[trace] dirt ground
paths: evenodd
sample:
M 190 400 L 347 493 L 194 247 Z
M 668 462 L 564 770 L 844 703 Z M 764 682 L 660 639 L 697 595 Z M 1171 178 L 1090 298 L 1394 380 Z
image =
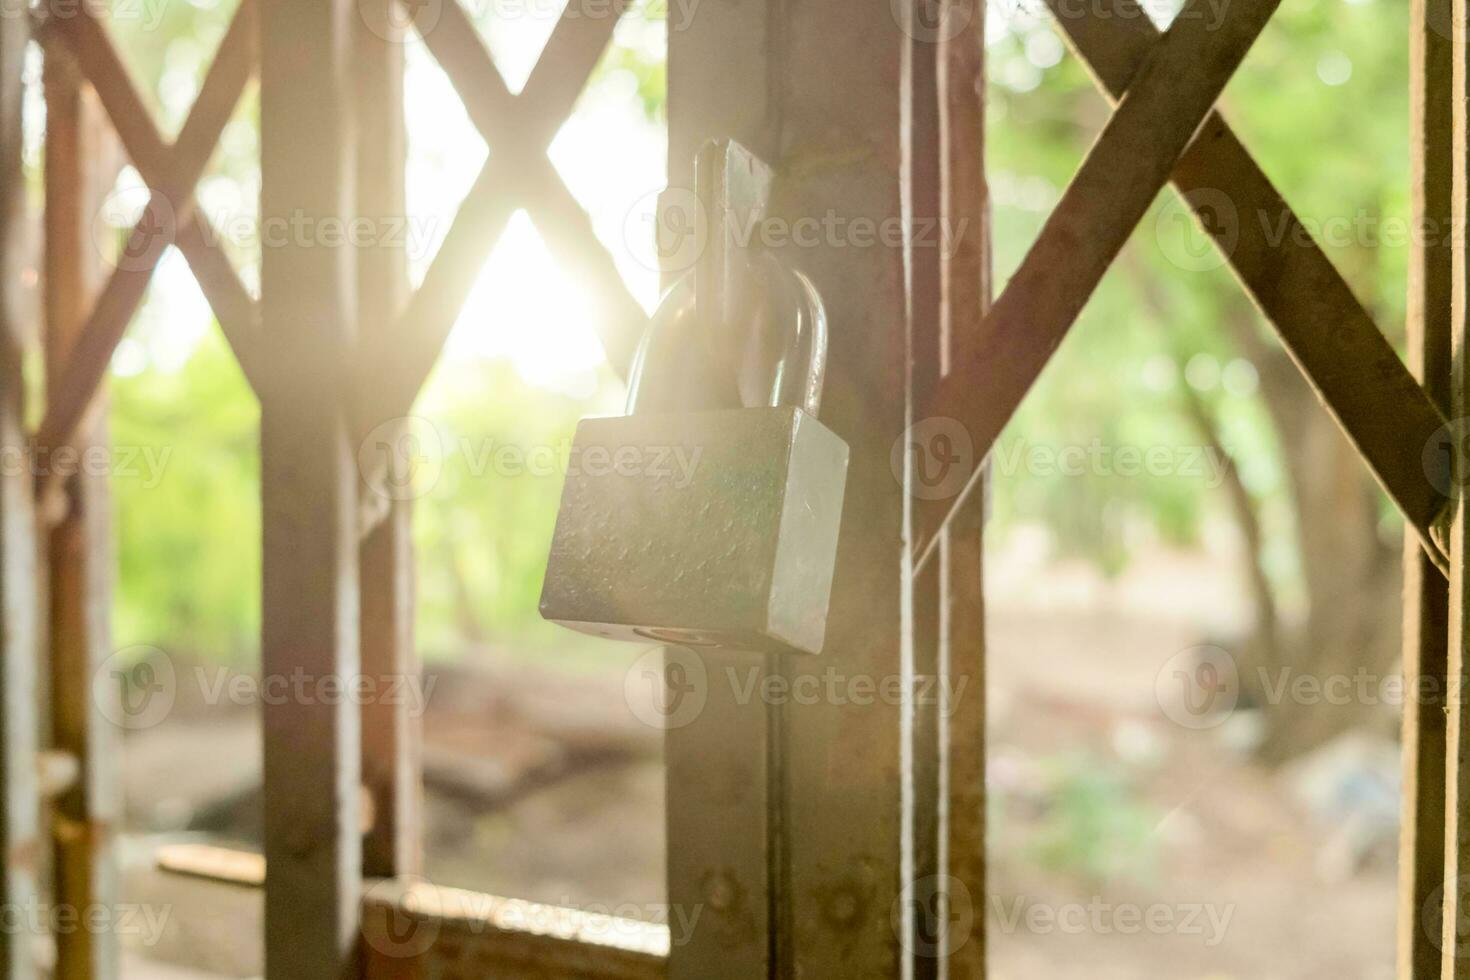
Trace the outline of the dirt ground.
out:
M 1106 583 L 1085 569 L 1037 561 L 1022 548 L 997 556 L 990 569 L 991 893 L 972 903 L 986 921 L 993 976 L 1006 980 L 1163 977 L 1184 980 L 1385 980 L 1393 974 L 1395 748 L 1371 737 L 1356 738 L 1284 771 L 1267 771 L 1250 760 L 1248 715 L 1202 731 L 1173 724 L 1160 709 L 1155 680 L 1168 659 L 1244 615 L 1227 565 L 1165 554 L 1138 564 L 1123 579 Z M 658 735 L 633 720 L 623 702 L 622 674 L 636 652 L 612 654 L 607 669 L 574 675 L 491 662 L 460 671 L 430 699 L 427 718 L 429 770 L 428 877 L 434 881 L 559 904 L 598 908 L 659 903 L 663 888 L 663 792 Z M 260 974 L 260 895 L 254 891 L 159 875 L 148 857 L 160 840 L 255 838 L 259 823 L 257 730 L 250 712 L 202 714 L 182 711 L 128 744 L 129 820 L 127 899 L 170 910 L 161 939 L 133 952 L 131 978 L 173 980 L 154 961 L 240 978 Z M 1374 792 L 1338 792 L 1339 785 L 1374 787 Z

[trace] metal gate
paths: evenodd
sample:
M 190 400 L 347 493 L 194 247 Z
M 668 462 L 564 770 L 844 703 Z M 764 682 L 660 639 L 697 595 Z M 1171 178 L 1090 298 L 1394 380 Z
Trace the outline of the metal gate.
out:
M 708 139 L 736 139 L 776 166 L 775 212 L 792 221 L 832 215 L 970 229 L 955 247 L 806 248 L 799 263 L 828 301 L 832 335 L 824 419 L 853 449 L 827 648 L 819 663 L 761 662 L 789 682 L 830 664 L 855 675 L 962 678 L 971 695 L 952 711 L 921 704 L 774 706 L 741 702 L 715 684 L 697 722 L 667 734 L 669 903 L 706 909 L 692 940 L 672 949 L 658 932 L 608 945 L 578 913 L 559 912 L 554 929 L 520 929 L 512 901 L 455 904 L 453 892 L 413 886 L 421 846 L 419 732 L 403 705 L 282 705 L 265 707 L 265 862 L 181 860 L 181 870 L 264 882 L 269 980 L 345 977 L 983 977 L 983 911 L 968 943 L 948 943 L 930 913 L 984 897 L 984 650 L 981 587 L 982 460 L 1156 195 L 1170 182 L 1198 212 L 1219 192 L 1243 211 L 1291 212 L 1213 105 L 1279 1 L 1235 0 L 1218 26 L 1186 9 L 1161 36 L 1134 0 L 1048 1 L 1071 45 L 1117 108 L 1021 266 L 990 306 L 983 155 L 983 10 L 978 0 L 709 0 L 669 41 L 670 186 L 692 188 L 695 151 Z M 406 415 L 493 244 L 516 207 L 529 208 L 557 259 L 616 312 L 603 342 L 613 364 L 625 368 L 645 320 L 545 152 L 610 39 L 617 17 L 579 17 L 573 0 L 521 93 L 510 92 L 459 0 L 243 0 L 179 137 L 161 135 L 93 5 L 52 3 L 0 16 L 0 123 L 4 331 L 0 331 L 0 447 L 34 456 L 106 444 L 104 373 L 168 244 L 184 253 L 260 402 L 264 531 L 263 672 L 342 676 L 414 673 L 411 506 L 374 493 L 353 455 L 365 434 Z M 1405 673 L 1447 681 L 1465 677 L 1467 525 L 1463 494 L 1447 502 L 1425 473 L 1421 453 L 1470 410 L 1461 362 L 1466 334 L 1466 0 L 1413 2 L 1414 217 L 1455 231 L 1414 250 L 1407 368 L 1311 237 L 1241 224 L 1224 257 L 1409 523 Z M 118 805 L 109 726 L 91 697 L 90 678 L 110 653 L 106 481 L 31 477 L 0 472 L 2 902 L 34 901 L 41 867 L 53 867 L 57 903 L 115 903 Z M 410 291 L 401 249 L 286 246 L 265 251 L 260 297 L 251 296 L 193 203 L 194 189 L 243 90 L 257 78 L 261 97 L 262 217 L 391 215 L 404 212 L 403 32 L 418 30 L 493 150 L 420 288 Z M 1470 847 L 1470 791 L 1459 777 L 1470 728 L 1458 701 L 1406 707 L 1400 977 L 1470 976 L 1460 922 L 1460 861 Z M 23 58 L 32 38 L 45 56 L 44 416 L 30 432 L 20 338 L 30 317 L 19 275 L 28 250 L 21 165 Z M 94 158 L 115 138 L 152 191 L 122 264 L 105 277 L 90 259 L 85 222 L 100 192 Z M 105 934 L 58 935 L 58 977 L 97 980 L 117 976 L 117 949 Z M 913 468 L 952 430 L 972 445 L 952 494 L 920 493 Z M 0 978 L 38 976 L 26 938 L 0 933 Z M 704 652 L 708 668 L 748 663 L 740 653 Z

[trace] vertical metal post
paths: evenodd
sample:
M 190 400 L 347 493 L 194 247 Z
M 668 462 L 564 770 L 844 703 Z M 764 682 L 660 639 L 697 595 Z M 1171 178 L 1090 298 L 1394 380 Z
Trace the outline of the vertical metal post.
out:
M 0 854 L 0 899 L 10 908 L 25 908 L 36 902 L 40 851 L 36 768 L 38 615 L 37 540 L 32 484 L 23 467 L 0 467 Z M 29 33 L 27 17 L 0 17 L 0 452 L 22 459 L 27 451 L 24 423 L 25 387 L 22 371 L 22 313 L 18 294 L 26 238 L 22 160 L 23 63 Z M 33 980 L 37 975 L 29 934 L 0 929 L 0 980 Z
M 406 140 L 404 110 L 404 27 L 392 0 L 362 0 L 356 22 L 354 72 L 358 132 L 372 135 L 357 146 L 357 207 L 359 215 L 388 229 L 390 220 L 406 217 L 405 184 Z M 421 719 L 412 715 L 409 698 L 372 698 L 362 707 L 362 771 L 375 818 L 364 840 L 364 874 L 372 878 L 420 873 L 422 864 Z M 413 500 L 369 500 L 365 502 L 386 505 L 389 513 L 362 539 L 360 560 L 362 670 L 379 691 L 398 691 L 402 683 L 417 683 L 420 671 L 414 636 L 415 571 L 412 532 Z M 374 236 L 374 242 L 358 253 L 358 323 L 365 347 L 380 347 L 391 338 L 409 294 L 405 249 L 392 236 Z M 358 430 L 360 438 L 390 420 L 374 415 L 375 392 L 361 391 L 358 398 Z M 363 494 L 383 493 L 382 488 L 366 487 Z
M 671 951 L 669 980 L 758 980 L 783 974 L 776 966 L 781 928 L 775 920 L 780 891 L 777 816 L 780 775 L 777 738 L 783 710 L 739 693 L 754 671 L 762 678 L 780 670 L 771 657 L 711 650 L 694 652 L 669 649 L 664 667 L 671 683 L 696 684 L 705 704 L 689 719 L 685 703 L 670 700 L 665 746 L 669 902 L 676 915 L 700 911 L 692 937 Z M 669 32 L 669 184 L 678 213 L 662 216 L 668 229 L 686 229 L 696 185 L 693 165 L 701 145 L 709 139 L 735 139 L 774 167 L 778 163 L 771 75 L 778 4 L 708 5 L 682 30 Z M 667 242 L 677 259 L 689 259 L 686 242 Z M 672 278 L 688 271 L 688 266 L 667 271 Z M 710 228 L 718 227 L 717 215 L 708 215 Z
M 940 974 L 950 921 L 943 905 L 949 900 L 949 880 L 943 869 L 945 808 L 941 799 L 942 771 L 943 707 L 935 696 L 945 656 L 945 576 L 940 562 L 931 562 L 916 574 L 912 583 L 913 627 L 911 680 L 905 688 L 908 698 L 903 766 L 906 782 L 906 845 L 911 851 L 901 868 L 901 892 L 891 920 L 904 942 L 914 980 L 936 980 Z M 918 4 L 907 14 L 909 30 L 903 57 L 904 72 L 902 130 L 904 149 L 904 207 L 911 233 L 905 239 L 908 340 L 911 357 L 909 424 L 922 421 L 913 417 L 913 404 L 920 404 L 935 390 L 943 369 L 948 347 L 942 317 L 944 269 L 936 237 L 918 235 L 916 229 L 937 227 L 944 207 L 941 86 L 941 45 L 917 22 Z M 903 462 L 908 466 L 908 434 L 904 435 Z
M 271 355 L 260 384 L 263 548 L 262 671 L 267 679 L 303 676 L 308 685 L 353 684 L 359 672 L 359 632 L 357 471 L 348 416 L 354 397 L 351 362 L 355 291 L 353 254 L 340 233 L 354 203 L 353 100 L 348 61 L 358 7 L 349 0 L 266 0 L 262 6 L 261 85 L 262 221 L 293 229 L 288 241 L 265 248 L 262 266 L 262 330 Z M 264 707 L 264 842 L 266 858 L 265 961 L 269 980 L 339 980 L 355 974 L 362 864 L 360 789 L 360 713 L 350 698 L 304 697 Z
M 1441 975 L 1445 980 L 1462 980 L 1470 976 L 1470 932 L 1462 928 L 1470 886 L 1470 798 L 1470 718 L 1465 713 L 1464 693 L 1470 672 L 1465 653 L 1470 639 L 1470 578 L 1466 574 L 1470 555 L 1470 525 L 1466 493 L 1455 495 L 1449 537 L 1450 564 L 1447 674 L 1449 681 L 1445 790 L 1446 834 L 1442 900 Z M 1451 322 L 1452 418 L 1470 416 L 1470 373 L 1467 369 L 1467 345 L 1470 341 L 1470 240 L 1466 223 L 1470 216 L 1470 61 L 1470 40 L 1463 29 L 1453 29 L 1453 25 L 1464 25 L 1470 12 L 1470 0 L 1453 0 L 1452 17 L 1446 28 L 1453 33 L 1451 102 L 1452 106 L 1452 317 Z M 1462 468 L 1467 464 L 1457 440 L 1457 463 Z
M 914 976 L 911 836 L 916 798 L 911 769 L 912 699 L 891 697 L 894 686 L 911 693 L 914 673 L 913 592 L 907 471 L 892 467 L 893 448 L 903 442 L 912 402 L 911 341 L 933 329 L 912 317 L 906 250 L 888 238 L 855 248 L 835 231 L 817 247 L 790 249 L 789 260 L 811 278 L 829 305 L 831 348 L 822 419 L 850 444 L 851 460 L 825 650 L 819 659 L 787 665 L 795 680 L 829 671 L 850 683 L 875 684 L 890 694 L 790 706 L 783 735 L 787 775 L 784 813 L 790 901 L 796 909 L 787 976 Z M 817 1 L 783 6 L 778 32 L 791 53 L 781 73 L 782 157 L 779 217 L 792 222 L 834 215 L 890 229 L 904 226 L 908 139 L 929 140 L 929 132 L 906 129 L 913 92 L 904 67 L 912 28 L 902 4 Z
M 60 510 L 48 541 L 51 740 L 54 747 L 78 759 L 80 779 L 55 801 L 53 819 L 55 902 L 77 916 L 118 901 L 115 837 L 121 815 L 115 731 L 93 696 L 93 679 L 111 653 L 110 613 L 112 569 L 109 478 L 86 466 L 60 484 L 62 498 L 45 502 L 47 511 Z M 54 54 L 46 60 L 44 80 L 47 108 L 45 247 L 45 356 L 49 398 L 57 397 L 67 363 L 101 285 L 100 258 L 91 239 L 91 223 L 102 193 L 100 182 L 105 130 L 99 107 L 70 58 Z M 57 934 L 57 980 L 108 980 L 118 975 L 118 936 L 111 930 L 76 929 Z M 76 436 L 67 446 L 49 446 L 45 467 L 60 466 L 61 452 L 83 453 L 108 444 L 105 392 L 96 395 Z
M 1403 713 L 1403 816 L 1400 836 L 1397 969 L 1400 980 L 1427 980 L 1440 972 L 1437 896 L 1443 879 L 1445 831 L 1445 705 L 1449 595 L 1445 580 L 1427 556 L 1416 532 L 1405 534 L 1404 559 L 1403 659 L 1405 697 Z M 1453 50 L 1444 26 L 1450 23 L 1452 0 L 1413 0 L 1410 6 L 1411 163 L 1413 226 L 1418 230 L 1410 257 L 1407 326 L 1409 367 L 1442 410 L 1449 413 L 1452 254 L 1443 230 L 1451 227 L 1452 137 L 1451 79 Z
M 852 458 L 826 645 L 822 655 L 767 666 L 781 673 L 782 689 L 837 693 L 766 710 L 767 750 L 749 706 L 724 702 L 669 738 L 670 900 L 712 902 L 697 886 L 730 868 L 765 886 L 765 918 L 757 911 L 741 944 L 720 943 L 718 931 L 698 932 L 689 949 L 674 951 L 672 976 L 933 976 L 940 961 L 915 932 L 921 890 L 934 885 L 942 854 L 939 745 L 944 734 L 936 712 L 915 712 L 915 673 L 941 670 L 941 574 L 914 582 L 908 548 L 910 513 L 902 448 L 916 386 L 938 375 L 940 264 L 938 244 L 922 255 L 914 237 L 843 240 L 855 223 L 891 231 L 917 215 L 933 218 L 940 209 L 938 49 L 928 23 L 893 4 L 802 3 L 709 7 L 670 39 L 671 185 L 689 188 L 681 169 L 706 137 L 739 138 L 776 169 L 773 222 L 823 229 L 815 243 L 804 237 L 784 250 L 784 259 L 811 277 L 827 302 L 832 338 L 822 419 L 850 443 Z M 766 787 L 766 819 L 729 838 L 723 833 L 731 810 L 716 792 L 732 785 Z M 710 698 L 728 696 L 722 658 L 707 657 Z M 738 814 L 754 813 L 758 794 L 741 793 Z M 768 959 L 755 955 L 762 928 L 768 936 Z M 731 968 L 732 954 L 753 967 Z M 969 641 L 974 619 L 960 626 Z
M 986 647 L 983 584 L 983 531 L 986 487 L 980 486 L 953 520 L 940 544 L 942 614 L 939 670 L 945 710 L 941 712 L 941 864 L 947 879 L 946 931 L 940 976 L 955 980 L 982 980 L 986 972 Z M 941 374 L 949 373 L 950 355 L 960 336 L 975 337 L 990 300 L 990 246 L 984 148 L 984 0 L 948 0 L 949 29 L 940 36 L 939 72 L 942 216 Z

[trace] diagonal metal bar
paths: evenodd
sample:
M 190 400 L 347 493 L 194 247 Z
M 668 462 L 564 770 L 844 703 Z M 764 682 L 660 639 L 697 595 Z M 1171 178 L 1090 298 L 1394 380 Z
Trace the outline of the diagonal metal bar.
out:
M 628 290 L 611 255 L 596 236 L 590 217 L 559 178 L 544 172 L 529 175 L 524 190 L 526 206 L 552 254 L 562 263 L 573 278 L 589 287 L 591 294 L 602 299 L 606 318 L 601 340 L 608 361 L 621 374 L 626 375 L 648 316 Z
M 627 5 L 624 0 L 613 0 L 612 9 L 606 17 L 563 16 L 555 26 L 516 103 L 521 122 L 520 140 L 526 147 L 535 147 L 539 153 L 548 145 L 571 114 L 577 101 L 611 40 L 618 22 Z
M 159 259 L 182 225 L 203 226 L 193 206 L 194 189 L 250 77 L 256 58 L 257 33 L 253 0 L 243 0 L 174 147 L 166 147 L 102 27 L 90 13 L 53 21 L 59 34 L 70 39 L 82 71 L 96 70 L 90 77 L 128 150 L 153 192 L 145 212 L 129 236 L 124 255 L 101 292 L 71 352 L 59 384 L 52 391 L 37 436 L 38 445 L 53 446 L 69 441 L 99 386 L 114 351 L 143 298 Z M 212 290 L 224 300 L 226 288 L 215 271 L 209 278 Z M 249 354 L 241 362 L 248 375 L 253 364 Z M 242 346 L 237 328 L 231 345 Z M 227 300 L 238 317 L 238 300 Z M 203 241 L 197 233 L 191 240 Z
M 184 257 L 201 291 L 214 314 L 247 382 L 256 392 L 264 367 L 259 304 L 244 283 L 227 255 L 218 245 L 213 228 L 196 209 L 191 218 L 178 228 L 175 245 Z
M 504 132 L 516 121 L 518 97 L 510 91 L 479 31 L 459 0 L 444 0 L 437 24 L 422 35 L 425 45 L 451 81 L 477 130 L 489 141 L 491 132 Z M 403 0 L 406 7 L 412 0 Z
M 1447 568 L 1445 555 L 1432 539 L 1432 526 L 1446 499 L 1425 472 L 1423 454 L 1447 421 L 1410 372 L 1323 251 L 1220 114 L 1212 112 L 1173 172 L 1173 185 L 1193 208 L 1250 297 L 1275 328 L 1282 343 L 1384 489 L 1417 532 L 1428 553 L 1442 571 Z M 1136 0 L 1111 0 L 1111 12 L 1084 5 L 1082 15 L 1064 0 L 1047 0 L 1057 22 L 1105 95 L 1116 105 L 1128 89 L 1132 77 L 1160 36 Z
M 463 201 L 419 288 L 414 292 L 395 329 L 363 342 L 363 393 L 376 401 L 372 416 L 390 417 L 406 413 L 439 356 L 478 273 L 514 210 L 513 196 L 503 169 L 494 157 L 484 165 Z M 436 26 L 422 35 L 427 47 L 454 84 L 471 120 L 488 142 L 490 133 L 512 127 L 516 114 L 516 97 L 508 89 L 480 35 L 458 0 L 445 0 Z
M 1091 149 L 1031 249 L 986 318 L 978 338 L 965 341 L 954 362 L 956 369 L 939 384 L 923 415 L 954 418 L 968 430 L 976 460 L 984 457 L 1056 350 L 1102 278 L 1159 191 L 1280 0 L 1237 0 L 1217 27 L 1207 15 L 1207 0 L 1189 0 L 1136 74 L 1127 94 Z M 921 565 L 931 554 L 943 525 L 979 482 L 978 465 L 957 498 L 916 501 L 915 555 Z
M 423 35 L 427 47 L 451 79 L 477 129 L 492 147 L 492 154 L 465 198 L 421 286 L 412 297 L 393 335 L 364 353 L 365 388 L 377 395 L 381 409 L 397 415 L 407 411 L 434 365 L 473 283 L 519 201 L 542 217 L 540 227 L 552 251 L 607 300 L 613 312 L 603 341 L 610 360 L 619 371 L 627 369 L 644 317 L 594 233 L 590 222 L 546 157 L 547 146 L 566 119 L 610 39 L 618 17 L 595 18 L 562 16 L 520 96 L 511 93 L 472 21 L 458 1 L 446 0 L 436 25 Z
M 457 211 L 449 231 L 418 289 L 414 292 L 391 337 L 385 337 L 367 351 L 368 362 L 364 367 L 365 394 L 375 399 L 374 414 L 392 417 L 407 413 L 436 361 L 479 273 L 514 210 L 513 195 L 500 181 L 497 169 L 486 165 Z

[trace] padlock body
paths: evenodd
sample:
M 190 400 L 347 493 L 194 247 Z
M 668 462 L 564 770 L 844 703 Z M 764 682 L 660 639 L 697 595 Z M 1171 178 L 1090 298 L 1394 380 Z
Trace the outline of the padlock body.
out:
M 627 640 L 759 651 L 818 653 L 823 645 L 848 465 L 848 447 L 837 435 L 797 407 L 776 407 L 586 419 L 576 430 L 539 608 L 544 618 L 589 634 Z

